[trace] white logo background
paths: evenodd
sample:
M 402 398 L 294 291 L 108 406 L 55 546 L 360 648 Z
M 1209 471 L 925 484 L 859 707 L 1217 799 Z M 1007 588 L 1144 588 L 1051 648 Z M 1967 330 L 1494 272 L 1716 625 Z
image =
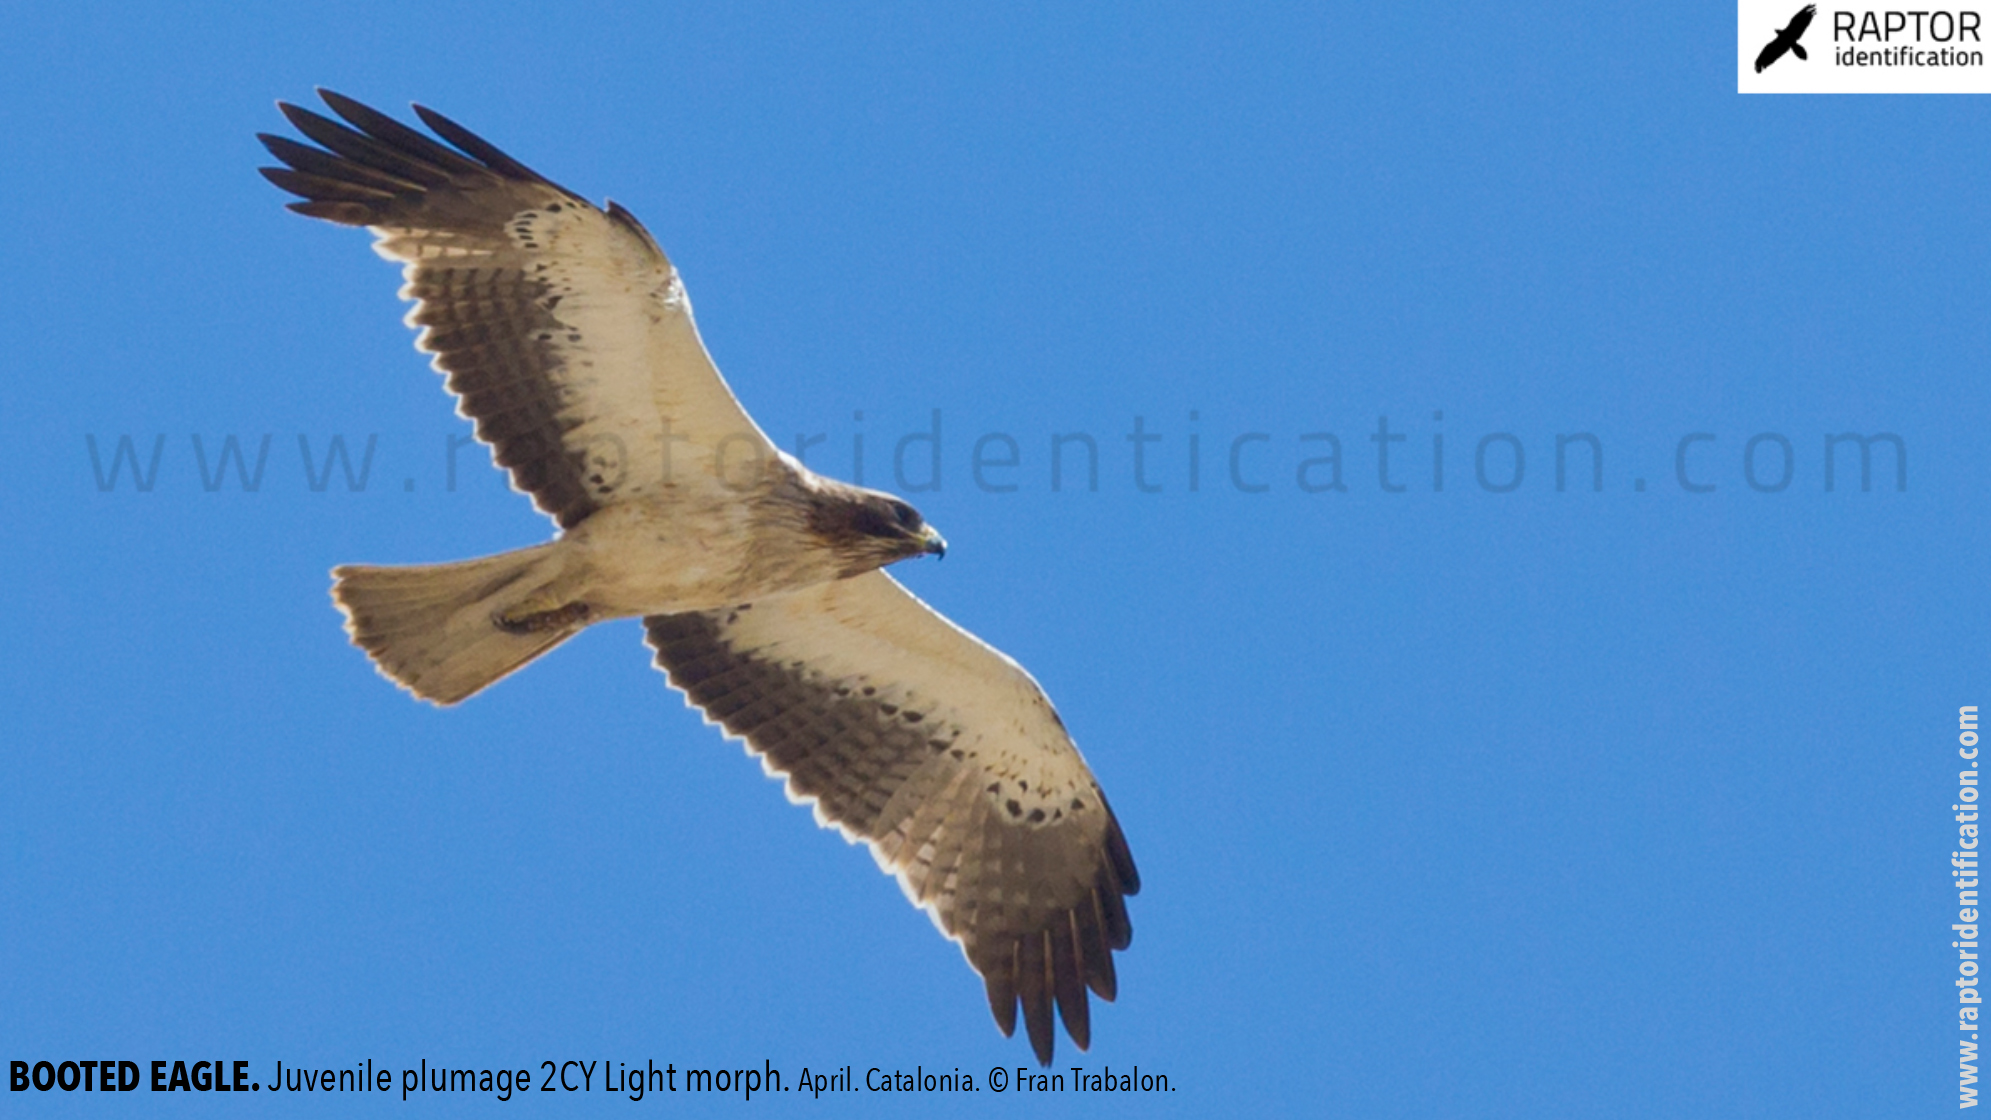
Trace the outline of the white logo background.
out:
M 1805 5 L 1803 0 L 1738 0 L 1738 93 L 1991 93 L 1991 5 L 1936 3 L 1922 5 L 1850 3 L 1818 2 L 1816 15 L 1799 40 L 1809 59 L 1787 52 L 1759 74 L 1754 68 L 1757 57 Z M 1938 64 L 1947 50 L 1950 61 L 1975 55 L 1975 64 Z

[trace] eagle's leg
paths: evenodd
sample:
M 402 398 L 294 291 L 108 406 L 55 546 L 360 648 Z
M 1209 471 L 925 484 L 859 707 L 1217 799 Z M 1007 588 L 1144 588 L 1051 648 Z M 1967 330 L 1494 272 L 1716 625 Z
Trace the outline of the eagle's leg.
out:
M 510 609 L 493 612 L 492 620 L 499 629 L 512 634 L 530 634 L 564 630 L 582 625 L 589 621 L 592 613 L 586 602 L 570 602 L 550 609 L 532 609 L 532 604 L 520 604 Z

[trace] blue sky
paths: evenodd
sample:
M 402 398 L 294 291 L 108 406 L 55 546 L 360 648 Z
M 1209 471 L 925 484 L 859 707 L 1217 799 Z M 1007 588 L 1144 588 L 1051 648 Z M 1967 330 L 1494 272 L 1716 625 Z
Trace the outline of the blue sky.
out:
M 1729 6 L 1005 6 L 948 15 L 928 7 L 367 5 L 213 14 L 83 3 L 0 16 L 0 211 L 6 214 L 0 577 L 12 652 L 0 659 L 0 1059 L 237 1059 L 290 1066 L 514 1066 L 573 1059 L 721 1067 L 1015 1069 L 1029 1049 L 994 1030 L 973 973 L 863 852 L 824 832 L 663 684 L 633 622 L 600 626 L 460 709 L 431 710 L 382 681 L 342 636 L 325 574 L 335 563 L 446 561 L 541 541 L 548 526 L 489 464 L 468 433 L 399 321 L 398 278 L 359 235 L 285 213 L 253 136 L 322 84 L 395 112 L 431 104 L 567 187 L 629 206 L 680 266 L 714 358 L 767 432 L 829 473 L 904 490 L 951 541 L 948 560 L 898 569 L 921 596 L 1028 665 L 1058 704 L 1123 821 L 1144 878 L 1116 1005 L 1094 1007 L 1094 1050 L 1055 1063 L 1166 1073 L 1166 1098 L 768 1098 L 779 1110 L 1202 1114 L 1225 1107 L 1370 1117 L 1933 1115 L 1954 1105 L 1955 709 L 1986 702 L 1989 108 L 1972 97 L 1737 97 Z M 480 1094 L 405 1109 L 594 1112 L 636 1107 L 599 1092 L 498 1105 Z M 114 1107 L 61 1092 L 10 1098 L 30 1116 Z M 337 1112 L 352 1099 L 264 1098 L 231 1106 Z M 1856 445 L 1828 437 L 1885 433 L 1863 491 Z M 212 474 L 230 436 L 262 477 Z M 365 481 L 323 473 L 332 438 L 346 445 Z M 156 474 L 105 476 L 122 438 Z M 749 1104 L 679 1096 L 659 1106 L 730 1113 Z M 215 1110 L 160 1094 L 115 1108 Z

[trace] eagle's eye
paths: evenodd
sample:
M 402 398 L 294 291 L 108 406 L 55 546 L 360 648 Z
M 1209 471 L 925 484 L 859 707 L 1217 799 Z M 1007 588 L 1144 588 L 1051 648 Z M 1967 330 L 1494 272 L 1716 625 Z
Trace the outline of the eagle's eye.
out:
M 918 512 L 908 504 L 902 501 L 893 500 L 890 504 L 893 515 L 900 527 L 912 531 L 918 530 L 923 525 L 923 520 Z

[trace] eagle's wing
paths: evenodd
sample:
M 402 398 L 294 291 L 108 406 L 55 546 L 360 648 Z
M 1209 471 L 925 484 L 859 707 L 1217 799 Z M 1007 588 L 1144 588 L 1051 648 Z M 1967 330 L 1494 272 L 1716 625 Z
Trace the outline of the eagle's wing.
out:
M 1815 16 L 1816 10 L 1816 5 L 1807 5 L 1796 14 L 1782 34 L 1793 44 L 1799 40 Z
M 419 105 L 414 110 L 454 150 L 350 99 L 322 89 L 320 95 L 345 124 L 286 103 L 279 108 L 318 148 L 266 133 L 258 139 L 289 167 L 262 169 L 274 184 L 305 199 L 289 208 L 310 216 L 373 229 L 379 254 L 404 263 L 403 297 L 416 301 L 408 319 L 466 415 L 520 490 L 565 528 L 601 507 L 642 495 L 656 495 L 700 472 L 735 484 L 777 454 L 727 388 L 699 338 L 682 283 L 671 263 L 635 218 L 612 202 L 603 210 L 533 172 L 464 128 Z
M 1053 1051 L 1053 1006 L 1081 1050 L 1090 1043 L 1086 988 L 1111 1001 L 1117 989 L 1111 951 L 1127 947 L 1132 933 L 1122 897 L 1138 891 L 1138 875 L 1121 829 L 1090 771 L 1039 686 L 1016 663 L 934 612 L 881 570 L 729 609 L 646 618 L 649 640 L 672 684 L 785 779 L 791 799 L 814 803 L 818 819 L 863 842 L 983 976 L 992 1010 L 1004 1034 L 1013 1033 L 1019 1000 L 1034 1051 L 1048 1065 Z

